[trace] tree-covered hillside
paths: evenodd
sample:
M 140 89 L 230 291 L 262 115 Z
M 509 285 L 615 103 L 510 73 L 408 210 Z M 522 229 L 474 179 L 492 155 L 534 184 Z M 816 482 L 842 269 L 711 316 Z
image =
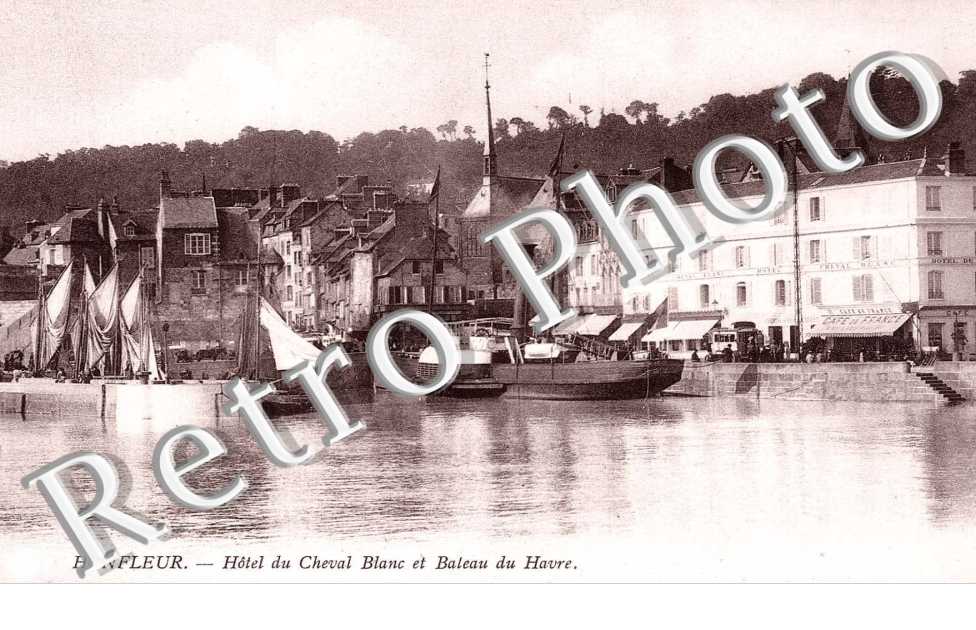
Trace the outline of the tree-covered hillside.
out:
M 431 179 L 439 164 L 442 169 L 444 200 L 466 200 L 480 182 L 482 141 L 468 124 L 458 131 L 458 121 L 450 120 L 432 131 L 405 126 L 376 133 L 364 133 L 341 143 L 323 131 L 269 131 L 245 127 L 236 138 L 218 144 L 192 139 L 181 148 L 174 144 L 87 148 L 0 166 L 0 225 L 10 225 L 14 232 L 28 218 L 48 220 L 58 217 L 66 203 L 91 204 L 117 196 L 123 208 L 142 208 L 156 205 L 160 169 L 168 169 L 176 186 L 199 190 L 205 177 L 208 187 L 263 186 L 271 181 L 300 183 L 310 195 L 323 195 L 332 190 L 337 174 L 367 173 L 374 182 L 391 182 L 402 193 L 412 180 Z M 519 116 L 497 120 L 494 126 L 501 173 L 537 176 L 545 172 L 563 132 L 568 135 L 564 168 L 583 166 L 606 173 L 630 164 L 640 168 L 656 165 L 661 158 L 672 155 L 680 164 L 689 164 L 702 146 L 721 135 L 736 133 L 756 136 L 771 142 L 791 132 L 787 126 L 773 124 L 770 114 L 774 107 L 772 88 L 740 97 L 722 93 L 671 120 L 660 115 L 655 102 L 635 99 L 623 108 L 623 113 L 597 112 L 582 104 L 575 113 L 553 106 L 542 128 Z M 976 168 L 976 71 L 963 72 L 957 84 L 943 81 L 944 109 L 937 127 L 910 142 L 892 144 L 871 140 L 871 153 L 884 153 L 889 161 L 903 158 L 909 152 L 918 157 L 926 147 L 931 155 L 941 156 L 949 141 L 959 140 Z M 895 123 L 910 123 L 918 109 L 909 83 L 893 74 L 877 73 L 872 84 L 878 105 Z M 829 137 L 833 137 L 844 101 L 846 82 L 818 72 L 805 78 L 797 89 L 821 88 L 828 99 L 813 110 Z

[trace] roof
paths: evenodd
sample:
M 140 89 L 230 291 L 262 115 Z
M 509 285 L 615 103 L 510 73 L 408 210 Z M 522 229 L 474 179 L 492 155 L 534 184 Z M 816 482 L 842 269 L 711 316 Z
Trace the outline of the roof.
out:
M 403 262 L 409 260 L 431 260 L 433 256 L 433 239 L 425 234 L 407 239 L 388 259 L 382 266 L 376 276 L 384 276 L 390 274 Z M 454 260 L 454 251 L 448 243 L 449 235 L 440 229 L 438 240 L 437 260 Z
M 462 214 L 463 219 L 482 218 L 504 218 L 515 214 L 522 210 L 533 198 L 545 180 L 541 178 L 535 178 L 500 176 L 492 176 L 490 184 L 481 186 Z
M 220 257 L 221 262 L 228 263 L 256 262 L 258 255 L 258 237 L 255 226 L 248 220 L 248 212 L 247 208 L 227 207 L 216 210 L 219 221 Z M 282 259 L 271 247 L 263 246 L 261 254 L 262 264 L 283 264 Z
M 838 174 L 831 174 L 817 172 L 799 176 L 801 190 L 813 190 L 835 186 L 849 185 L 876 181 L 895 180 L 918 176 L 924 173 L 927 159 L 923 158 L 896 162 L 889 162 L 867 165 Z M 765 182 L 760 180 L 721 185 L 723 192 L 729 198 L 737 198 L 762 195 L 765 191 Z M 701 202 L 696 189 L 688 189 L 671 194 L 676 204 L 683 205 Z
M 217 215 L 213 197 L 165 197 L 161 199 L 159 211 L 163 229 L 182 228 L 198 228 L 205 229 L 218 227 Z
M 29 246 L 17 247 L 10 250 L 3 259 L 3 263 L 7 265 L 22 266 L 31 266 L 37 263 L 38 257 L 38 246 L 34 245 L 27 245 Z
M 62 227 L 48 239 L 48 244 L 75 243 L 96 243 L 102 240 L 102 236 L 99 233 L 97 224 L 93 221 L 83 218 L 71 217 L 62 223 Z
M 150 238 L 155 238 L 155 232 L 158 215 L 158 209 L 149 209 L 136 212 L 112 214 L 110 216 L 118 240 L 136 240 Z M 130 223 L 135 225 L 135 232 L 134 236 L 126 236 L 124 229 Z

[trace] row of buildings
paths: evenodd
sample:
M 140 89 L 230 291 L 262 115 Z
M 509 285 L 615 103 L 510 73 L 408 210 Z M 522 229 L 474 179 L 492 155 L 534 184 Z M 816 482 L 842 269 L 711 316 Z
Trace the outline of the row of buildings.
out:
M 56 223 L 32 224 L 3 259 L 1 299 L 28 302 L 37 295 L 37 278 L 51 282 L 72 257 L 84 257 L 98 277 L 117 262 L 125 284 L 142 269 L 154 306 L 156 321 L 168 324 L 170 344 L 195 349 L 214 345 L 235 346 L 245 294 L 258 288 L 274 295 L 290 325 L 297 330 L 364 339 L 371 325 L 386 312 L 407 306 L 430 310 L 447 320 L 511 314 L 519 288 L 497 252 L 480 241 L 483 231 L 528 207 L 556 207 L 575 224 L 579 241 L 575 259 L 557 283 L 558 297 L 584 315 L 556 332 L 577 333 L 633 347 L 650 343 L 677 353 L 701 348 L 703 335 L 712 329 L 750 326 L 770 341 L 796 346 L 812 337 L 852 340 L 900 337 L 918 346 L 965 352 L 976 337 L 976 178 L 967 171 L 964 151 L 953 143 L 943 155 L 888 160 L 876 155 L 863 167 L 838 175 L 820 173 L 801 151 L 783 161 L 796 164 L 796 205 L 769 222 L 735 225 L 721 222 L 706 211 L 693 187 L 689 171 L 668 158 L 648 169 L 629 167 L 598 177 L 610 201 L 631 183 L 650 182 L 668 189 L 677 204 L 696 215 L 719 245 L 691 259 L 679 256 L 670 263 L 672 273 L 644 288 L 622 290 L 618 260 L 577 196 L 559 192 L 562 146 L 548 173 L 532 177 L 502 175 L 489 123 L 481 185 L 460 213 L 439 212 L 437 199 L 398 199 L 391 184 L 375 185 L 362 175 L 339 176 L 330 195 L 311 199 L 295 184 L 185 192 L 175 190 L 165 171 L 160 180 L 157 207 L 126 211 L 116 203 L 68 208 Z M 647 252 L 667 261 L 671 245 L 651 208 L 638 205 L 628 213 L 629 228 Z M 765 186 L 755 169 L 722 171 L 725 195 L 749 203 L 758 201 Z M 845 115 L 836 134 L 836 148 L 842 153 L 867 146 L 855 122 Z M 526 249 L 544 259 L 547 245 L 544 231 L 528 229 L 522 235 Z M 0 312 L 0 327 L 11 320 L 10 308 Z

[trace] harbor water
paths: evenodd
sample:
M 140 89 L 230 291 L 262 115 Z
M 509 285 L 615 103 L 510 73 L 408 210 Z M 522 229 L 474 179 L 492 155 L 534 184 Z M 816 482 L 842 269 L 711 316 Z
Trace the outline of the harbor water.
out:
M 570 575 L 478 574 L 468 579 L 548 579 L 666 581 L 976 579 L 976 407 L 735 399 L 665 398 L 587 403 L 504 400 L 400 399 L 381 392 L 371 403 L 346 406 L 349 416 L 367 423 L 367 430 L 318 454 L 309 465 L 279 469 L 265 457 L 239 419 L 155 417 L 151 419 L 0 416 L 0 580 L 73 580 L 74 551 L 38 492 L 21 487 L 21 478 L 41 465 L 78 449 L 104 453 L 120 464 L 129 492 L 124 505 L 149 519 L 168 523 L 172 538 L 144 547 L 113 533 L 121 552 L 183 554 L 193 565 L 189 580 L 377 580 L 360 572 L 333 574 L 299 572 L 232 574 L 222 571 L 225 554 L 306 555 L 382 554 L 410 558 L 423 554 L 490 558 L 531 553 L 574 560 Z M 173 504 L 154 481 L 150 462 L 156 442 L 169 428 L 191 423 L 216 431 L 229 453 L 186 477 L 200 492 L 221 487 L 236 475 L 245 477 L 249 487 L 233 502 L 210 512 L 194 512 Z M 323 426 L 313 414 L 275 420 L 291 441 L 319 449 Z M 127 576 L 116 570 L 99 579 L 155 581 L 189 579 L 161 571 Z M 414 577 L 400 573 L 385 576 L 392 580 L 458 580 L 466 577 L 429 572 Z M 91 497 L 91 482 L 76 474 L 79 492 Z

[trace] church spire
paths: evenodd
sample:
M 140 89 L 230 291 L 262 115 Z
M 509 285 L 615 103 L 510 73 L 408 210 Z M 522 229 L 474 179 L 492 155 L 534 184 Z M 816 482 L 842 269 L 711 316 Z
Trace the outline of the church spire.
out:
M 834 146 L 840 156 L 845 157 L 859 148 L 864 154 L 866 163 L 870 163 L 867 140 L 863 131 L 851 113 L 846 92 L 835 138 Z
M 483 158 L 483 175 L 486 184 L 491 180 L 489 179 L 497 175 L 497 157 L 495 149 L 495 142 L 491 109 L 490 94 L 490 85 L 488 79 L 489 57 L 489 53 L 485 52 L 485 85 L 486 97 L 487 119 L 488 126 Z

